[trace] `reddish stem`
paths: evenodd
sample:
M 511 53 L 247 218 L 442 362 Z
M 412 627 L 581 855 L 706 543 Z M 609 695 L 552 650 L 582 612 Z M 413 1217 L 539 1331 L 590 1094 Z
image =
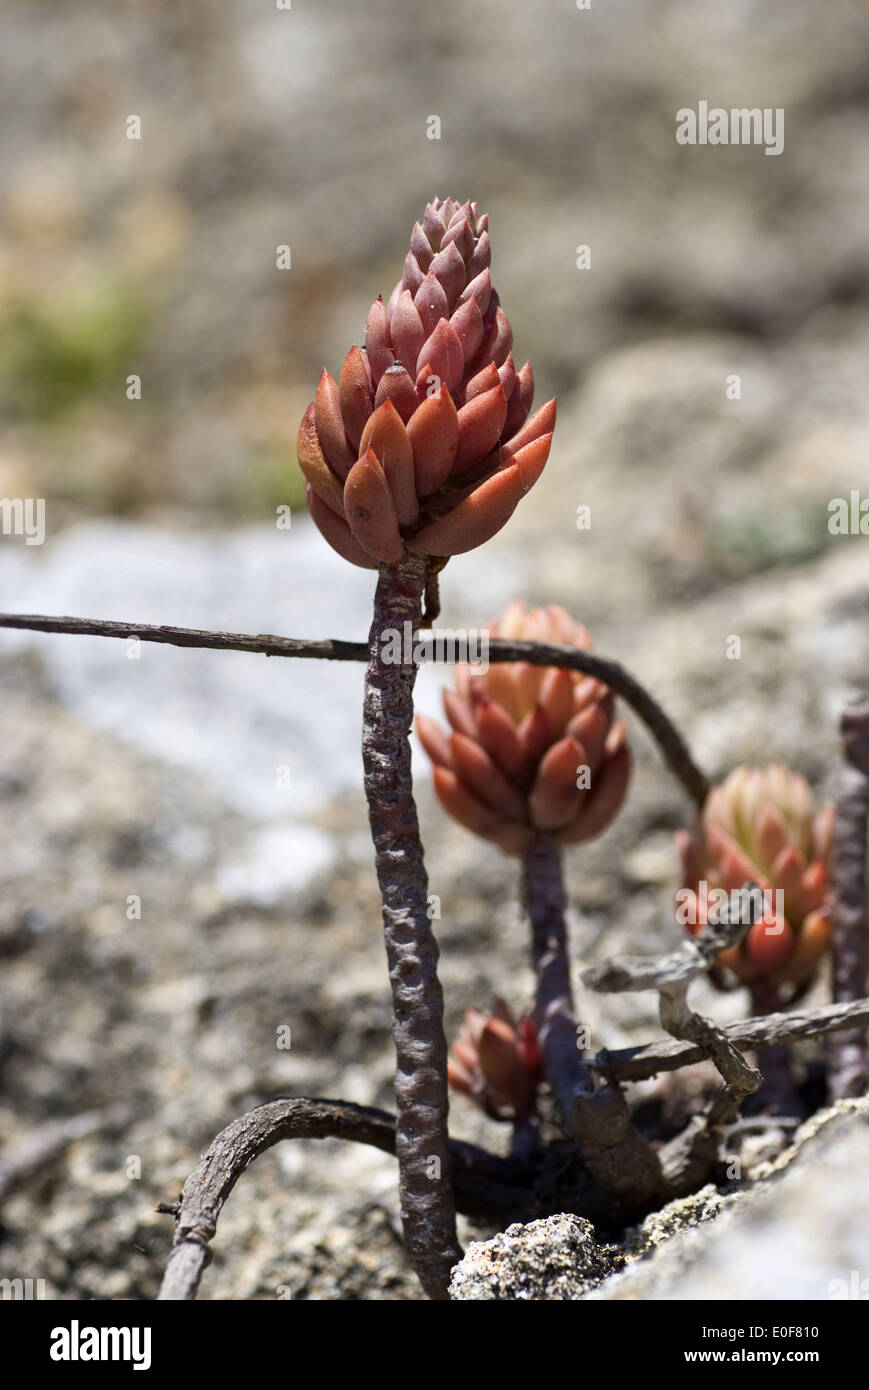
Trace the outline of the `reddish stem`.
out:
M 532 961 L 536 978 L 535 1020 L 542 1054 L 545 1075 L 553 1094 L 557 1110 L 566 1129 L 571 1130 L 576 1093 L 593 1088 L 578 1050 L 565 920 L 566 906 L 560 848 L 551 835 L 540 833 L 531 840 L 524 857 L 522 891 L 532 930 Z
M 566 903 L 560 846 L 550 834 L 537 833 L 526 850 L 523 868 L 523 897 L 532 927 L 532 957 L 537 982 L 535 1016 L 546 1075 L 563 1125 L 578 1146 L 589 1172 L 604 1192 L 619 1206 L 642 1205 L 660 1183 L 660 1166 L 654 1152 L 633 1125 L 626 1101 L 617 1085 L 600 1084 L 584 1062 L 579 1049 L 570 972 L 565 916 Z
M 757 1103 L 774 1115 L 801 1117 L 803 1108 L 793 1071 L 790 1049 L 782 1043 L 758 1048 L 756 1055 L 757 1066 L 763 1076 L 763 1081 L 756 1094 Z M 782 1006 L 776 987 L 760 979 L 751 985 L 752 1014 L 760 1016 L 774 1013 Z
M 833 971 L 833 1001 L 846 1003 L 859 998 L 865 993 L 869 963 L 869 921 L 867 917 L 867 895 L 869 891 L 867 868 L 867 828 L 869 824 L 869 702 L 845 710 L 841 722 L 845 763 L 840 774 L 835 814 L 831 875 L 834 898 Z M 869 1086 L 869 1068 L 865 1025 L 859 1025 L 832 1036 L 828 1044 L 828 1084 L 830 1100 L 863 1095 Z
M 417 670 L 411 652 L 402 651 L 400 661 L 393 661 L 395 633 L 412 638 L 419 626 L 426 575 L 425 559 L 411 556 L 394 565 L 381 567 L 375 599 L 365 691 L 363 734 L 364 781 L 383 905 L 383 923 L 393 1002 L 393 1031 L 396 1053 L 397 1154 L 402 1219 L 407 1250 L 424 1289 L 432 1299 L 446 1299 L 451 1269 L 463 1254 L 457 1240 L 448 1135 L 447 1048 L 443 1025 L 443 996 L 437 972 L 438 950 L 428 913 L 428 884 L 412 787 L 409 735 L 413 717 L 413 691 Z

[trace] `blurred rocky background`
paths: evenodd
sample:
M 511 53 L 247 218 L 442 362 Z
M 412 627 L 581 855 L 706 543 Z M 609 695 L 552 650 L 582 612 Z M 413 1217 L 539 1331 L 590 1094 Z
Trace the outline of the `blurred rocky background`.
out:
M 445 623 L 479 628 L 511 598 L 562 603 L 662 698 L 713 776 L 741 761 L 787 760 L 828 795 L 841 702 L 868 681 L 869 537 L 831 535 L 828 502 L 868 487 L 869 21 L 861 4 L 802 0 L 612 0 L 581 12 L 570 0 L 370 5 L 172 0 L 9 0 L 0 55 L 0 496 L 46 499 L 45 545 L 0 536 L 0 608 L 314 636 L 362 637 L 372 577 L 341 564 L 307 524 L 294 459 L 295 430 L 323 364 L 335 371 L 375 297 L 398 278 L 411 225 L 432 193 L 475 197 L 491 216 L 494 277 L 542 399 L 557 391 L 561 418 L 548 470 L 504 532 L 482 552 L 452 561 L 442 578 Z M 359 773 L 360 669 L 155 647 L 130 660 L 124 642 L 3 633 L 0 637 L 0 1143 L 13 1148 L 48 1120 L 124 1102 L 133 1116 L 122 1132 L 83 1139 L 7 1198 L 0 1230 L 0 1276 L 46 1278 L 49 1297 L 153 1297 L 172 1231 L 154 1205 L 175 1195 L 201 1147 L 239 1110 L 286 1091 L 390 1105 L 389 1004 Z M 391 1160 L 331 1143 L 286 1145 L 259 1160 L 228 1203 L 202 1295 L 213 1298 L 415 1298 L 400 1247 Z M 632 725 L 637 768 L 630 804 L 602 842 L 570 858 L 576 967 L 617 949 L 652 950 L 675 938 L 671 895 L 680 884 L 671 834 L 689 812 L 642 730 Z M 443 821 L 418 758 L 420 801 L 442 946 L 449 1029 L 495 989 L 522 1007 L 530 990 L 513 865 Z M 699 103 L 784 109 L 784 148 L 678 146 L 675 111 Z M 597 1047 L 654 1037 L 652 999 L 582 1001 Z M 499 1144 L 505 1136 L 457 1101 L 455 1132 Z M 745 1010 L 743 996 L 700 999 L 722 1019 Z M 437 710 L 439 675 L 423 672 L 420 707 Z M 275 508 L 293 507 L 291 530 L 276 529 Z M 292 1050 L 275 1047 L 280 1025 L 292 1028 Z M 129 376 L 141 377 L 141 401 L 126 398 Z M 291 269 L 277 269 L 277 247 L 291 247 Z M 665 1105 L 652 1083 L 642 1103 Z

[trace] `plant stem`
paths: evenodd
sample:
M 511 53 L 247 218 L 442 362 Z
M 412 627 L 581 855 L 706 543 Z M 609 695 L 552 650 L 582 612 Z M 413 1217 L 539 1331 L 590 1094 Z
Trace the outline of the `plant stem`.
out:
M 566 903 L 560 846 L 551 835 L 538 832 L 530 842 L 523 861 L 523 898 L 532 927 L 532 958 L 537 982 L 535 1015 L 546 1078 L 549 1083 L 562 1124 L 577 1143 L 589 1172 L 604 1192 L 617 1204 L 641 1205 L 655 1189 L 660 1179 L 660 1167 L 653 1151 L 632 1124 L 627 1104 L 619 1088 L 608 1083 L 601 1085 L 583 1060 L 579 1049 L 570 972 L 565 916 Z
M 269 1102 L 237 1118 L 214 1139 L 187 1178 L 179 1201 L 159 1204 L 157 1210 L 175 1216 L 174 1240 L 159 1296 L 161 1300 L 194 1300 L 202 1274 L 213 1256 L 209 1245 L 216 1233 L 219 1216 L 237 1181 L 263 1152 L 282 1140 L 336 1138 L 369 1145 L 389 1154 L 395 1154 L 396 1121 L 389 1113 L 343 1101 L 302 1097 L 288 1097 Z M 462 1210 L 474 1215 L 498 1215 L 520 1209 L 531 1179 L 520 1164 L 458 1141 L 452 1147 L 457 1194 Z
M 788 1047 L 782 1044 L 775 1044 L 759 1048 L 756 1053 L 757 1065 L 763 1076 L 763 1082 L 757 1093 L 756 1101 L 773 1114 L 801 1117 L 803 1110 L 791 1063 L 791 1055 Z M 761 1016 L 775 1012 L 781 1003 L 774 987 L 759 980 L 751 985 L 752 1013 Z
M 523 860 L 523 898 L 532 929 L 532 961 L 536 979 L 535 1021 L 543 1057 L 544 1071 L 555 1101 L 557 1110 L 566 1129 L 570 1130 L 576 1093 L 591 1086 L 577 1044 L 577 1034 L 570 973 L 565 918 L 566 906 L 560 848 L 552 836 L 539 832 L 530 842 Z
M 867 829 L 869 825 L 869 702 L 846 709 L 840 721 L 845 762 L 841 770 L 836 800 L 831 873 L 834 901 L 833 970 L 833 1001 L 850 1002 L 865 993 L 869 963 L 869 919 L 866 912 L 869 877 L 867 870 Z M 828 1047 L 828 1086 L 830 1101 L 863 1095 L 869 1085 L 866 1027 L 861 1025 L 831 1037 Z
M 446 1299 L 451 1269 L 462 1256 L 456 1232 L 448 1134 L 447 1049 L 443 1025 L 443 996 L 437 972 L 438 950 L 428 913 L 428 884 L 412 787 L 409 735 L 413 717 L 413 689 L 417 673 L 411 653 L 403 651 L 401 661 L 385 659 L 381 649 L 397 633 L 401 639 L 418 631 L 427 570 L 423 557 L 410 556 L 393 565 L 381 567 L 376 592 L 365 687 L 363 734 L 364 781 L 383 907 L 383 922 L 393 1004 L 393 1031 L 396 1053 L 397 1156 L 403 1229 L 409 1256 L 426 1293 L 433 1299 Z

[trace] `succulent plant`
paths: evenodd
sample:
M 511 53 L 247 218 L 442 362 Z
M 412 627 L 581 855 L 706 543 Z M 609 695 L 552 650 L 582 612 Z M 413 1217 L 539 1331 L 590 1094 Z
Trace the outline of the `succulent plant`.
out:
M 433 721 L 419 716 L 416 724 L 420 740 L 434 763 L 434 787 L 444 807 L 462 825 L 513 855 L 523 854 L 536 832 L 548 832 L 563 845 L 585 841 L 601 833 L 616 815 L 626 791 L 631 766 L 623 722 L 613 721 L 614 698 L 603 683 L 575 672 L 520 663 L 496 664 L 483 673 L 464 665 L 455 667 L 456 691 L 444 691 L 444 707 L 452 730 L 449 735 Z M 516 599 L 490 628 L 491 636 L 566 644 L 589 650 L 591 641 L 586 629 L 558 606 L 528 610 Z
M 368 1105 L 299 1096 L 279 1097 L 232 1121 L 206 1150 L 177 1199 L 159 1205 L 176 1219 L 173 1246 L 159 1297 L 165 1302 L 194 1299 L 225 1198 L 256 1156 L 283 1139 L 350 1138 L 396 1156 L 405 1249 L 427 1295 L 445 1301 L 461 1252 L 455 1216 L 526 1219 L 541 1209 L 582 1211 L 612 1233 L 720 1179 L 740 1150 L 739 1109 L 750 1097 L 771 1155 L 814 1102 L 816 1076 L 798 1086 L 787 1049 L 792 1042 L 836 1030 L 828 1054 L 829 1100 L 866 1095 L 867 1082 L 869 699 L 844 710 L 836 806 L 816 811 L 805 779 L 783 767 L 739 768 L 713 789 L 678 731 L 649 691 L 616 661 L 591 658 L 589 634 L 560 607 L 531 610 L 514 601 L 490 632 L 506 639 L 491 654 L 494 666 L 456 667 L 456 689 L 444 694 L 450 734 L 421 718 L 419 735 L 435 763 L 434 784 L 447 810 L 465 826 L 521 859 L 520 888 L 535 979 L 534 1011 L 517 1019 L 499 998 L 488 1013 L 469 1008 L 451 1053 L 447 1047 L 439 959 L 411 774 L 410 733 L 419 654 L 411 639 L 436 616 L 437 575 L 447 557 L 480 544 L 497 531 L 544 467 L 553 434 L 554 401 L 529 418 L 533 387 L 530 365 L 513 365 L 510 326 L 490 285 L 487 221 L 474 204 L 435 199 L 415 229 L 402 277 L 389 299 L 372 305 L 364 348 L 349 352 L 338 382 L 325 371 L 300 429 L 299 452 L 313 518 L 337 552 L 378 572 L 368 644 L 138 625 L 143 641 L 287 657 L 366 659 L 361 763 L 382 906 L 395 1053 L 395 1117 Z M 631 766 L 623 724 L 614 721 L 614 691 L 644 720 L 670 770 L 699 809 L 695 832 L 679 835 L 696 942 L 654 957 L 619 956 L 582 973 L 582 985 L 602 993 L 656 990 L 661 1025 L 674 1040 L 588 1055 L 593 1038 L 575 1008 L 563 846 L 593 838 L 611 822 L 624 799 Z M 758 1015 L 795 1003 L 832 940 L 834 1005 L 721 1028 L 692 1009 L 687 989 L 713 960 L 746 984 Z M 632 1114 L 623 1086 L 704 1058 L 713 1062 L 722 1080 L 702 1115 L 695 1106 L 695 1082 L 655 1107 L 653 1140 L 641 1131 L 646 1106 Z M 506 1156 L 450 1136 L 448 1085 L 515 1130 Z M 114 620 L 0 613 L 0 628 L 127 639 L 132 625 Z M 731 895 L 755 883 L 778 897 L 767 920 L 709 916 L 710 892 Z M 563 665 L 603 674 L 608 685 Z M 753 1067 L 739 1050 L 749 1045 L 758 1057 Z
M 458 1252 L 447 1118 L 447 1058 L 436 942 L 426 910 L 427 880 L 413 797 L 409 740 L 417 664 L 409 659 L 397 665 L 386 652 L 388 633 L 419 628 L 423 615 L 431 622 L 438 609 L 437 575 L 447 558 L 482 544 L 500 529 L 545 467 L 555 421 L 554 399 L 529 416 L 535 386 L 529 363 L 516 370 L 512 353 L 512 330 L 491 283 L 488 219 L 474 203 L 434 198 L 415 227 L 401 278 L 386 302 L 378 296 L 367 317 L 364 347 L 348 351 L 337 381 L 325 369 L 299 429 L 298 452 L 311 517 L 331 547 L 353 564 L 379 571 L 370 633 L 363 719 L 364 780 L 382 900 L 385 939 L 393 991 L 399 1185 L 405 1239 L 418 1275 L 430 1296 L 443 1298 Z M 428 1170 L 436 1159 L 443 1181 L 433 1185 Z
M 748 984 L 765 981 L 774 986 L 786 984 L 798 986 L 808 981 L 829 944 L 832 932 L 831 907 L 828 885 L 828 864 L 834 809 L 829 804 L 816 813 L 812 793 L 804 777 L 778 764 L 760 769 L 740 766 L 710 792 L 693 835 L 681 831 L 678 836 L 687 890 L 699 895 L 689 930 L 696 935 L 707 921 L 701 886 L 704 881 L 709 891 L 735 892 L 751 881 L 780 896 L 781 910 L 770 910 L 750 928 L 739 945 L 721 954 L 717 963 Z
M 535 385 L 529 362 L 516 369 L 512 352 L 512 330 L 490 281 L 488 219 L 474 203 L 435 198 L 414 228 L 402 276 L 386 302 L 379 296 L 368 313 L 364 346 L 349 349 L 337 381 L 325 369 L 299 429 L 298 452 L 311 515 L 327 541 L 346 559 L 367 569 L 398 562 L 407 552 L 443 558 L 475 548 L 500 530 L 545 467 L 556 419 L 554 398 L 529 417 Z
M 474 1008 L 467 1010 L 459 1035 L 451 1050 L 448 1067 L 449 1082 L 453 1089 L 468 1096 L 492 1117 L 498 1119 L 526 1119 L 534 1110 L 538 1085 L 542 1077 L 542 1059 L 535 1026 L 531 1018 L 523 1016 L 517 1021 L 504 1001 L 496 997 L 490 1015 Z

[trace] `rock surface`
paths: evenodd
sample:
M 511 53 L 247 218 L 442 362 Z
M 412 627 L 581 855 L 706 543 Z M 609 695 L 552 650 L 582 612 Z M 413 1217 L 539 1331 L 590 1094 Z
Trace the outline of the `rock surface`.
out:
M 580 1298 L 622 1263 L 619 1251 L 597 1244 L 591 1223 L 575 1215 L 561 1215 L 529 1223 L 512 1225 L 492 1240 L 472 1243 L 461 1262 L 454 1269 L 450 1286 L 451 1300 L 565 1301 Z
M 869 1157 L 869 1100 L 841 1102 L 802 1125 L 784 1154 L 755 1173 L 752 1182 L 720 1192 L 713 1186 L 669 1204 L 628 1233 L 622 1248 L 597 1244 L 593 1226 L 579 1217 L 564 1214 L 510 1228 L 493 1239 L 472 1244 L 453 1273 L 450 1295 L 454 1300 L 695 1300 L 728 1301 L 869 1299 L 869 1195 L 865 1179 Z
M 591 1296 L 602 1299 L 762 1301 L 789 1300 L 869 1299 L 869 1194 L 865 1177 L 869 1163 L 869 1101 L 844 1102 L 813 1117 L 796 1135 L 793 1146 L 742 1191 L 712 1202 L 698 1223 L 697 1197 L 672 1205 L 646 1222 L 637 1242 L 642 1257 L 605 1283 Z

